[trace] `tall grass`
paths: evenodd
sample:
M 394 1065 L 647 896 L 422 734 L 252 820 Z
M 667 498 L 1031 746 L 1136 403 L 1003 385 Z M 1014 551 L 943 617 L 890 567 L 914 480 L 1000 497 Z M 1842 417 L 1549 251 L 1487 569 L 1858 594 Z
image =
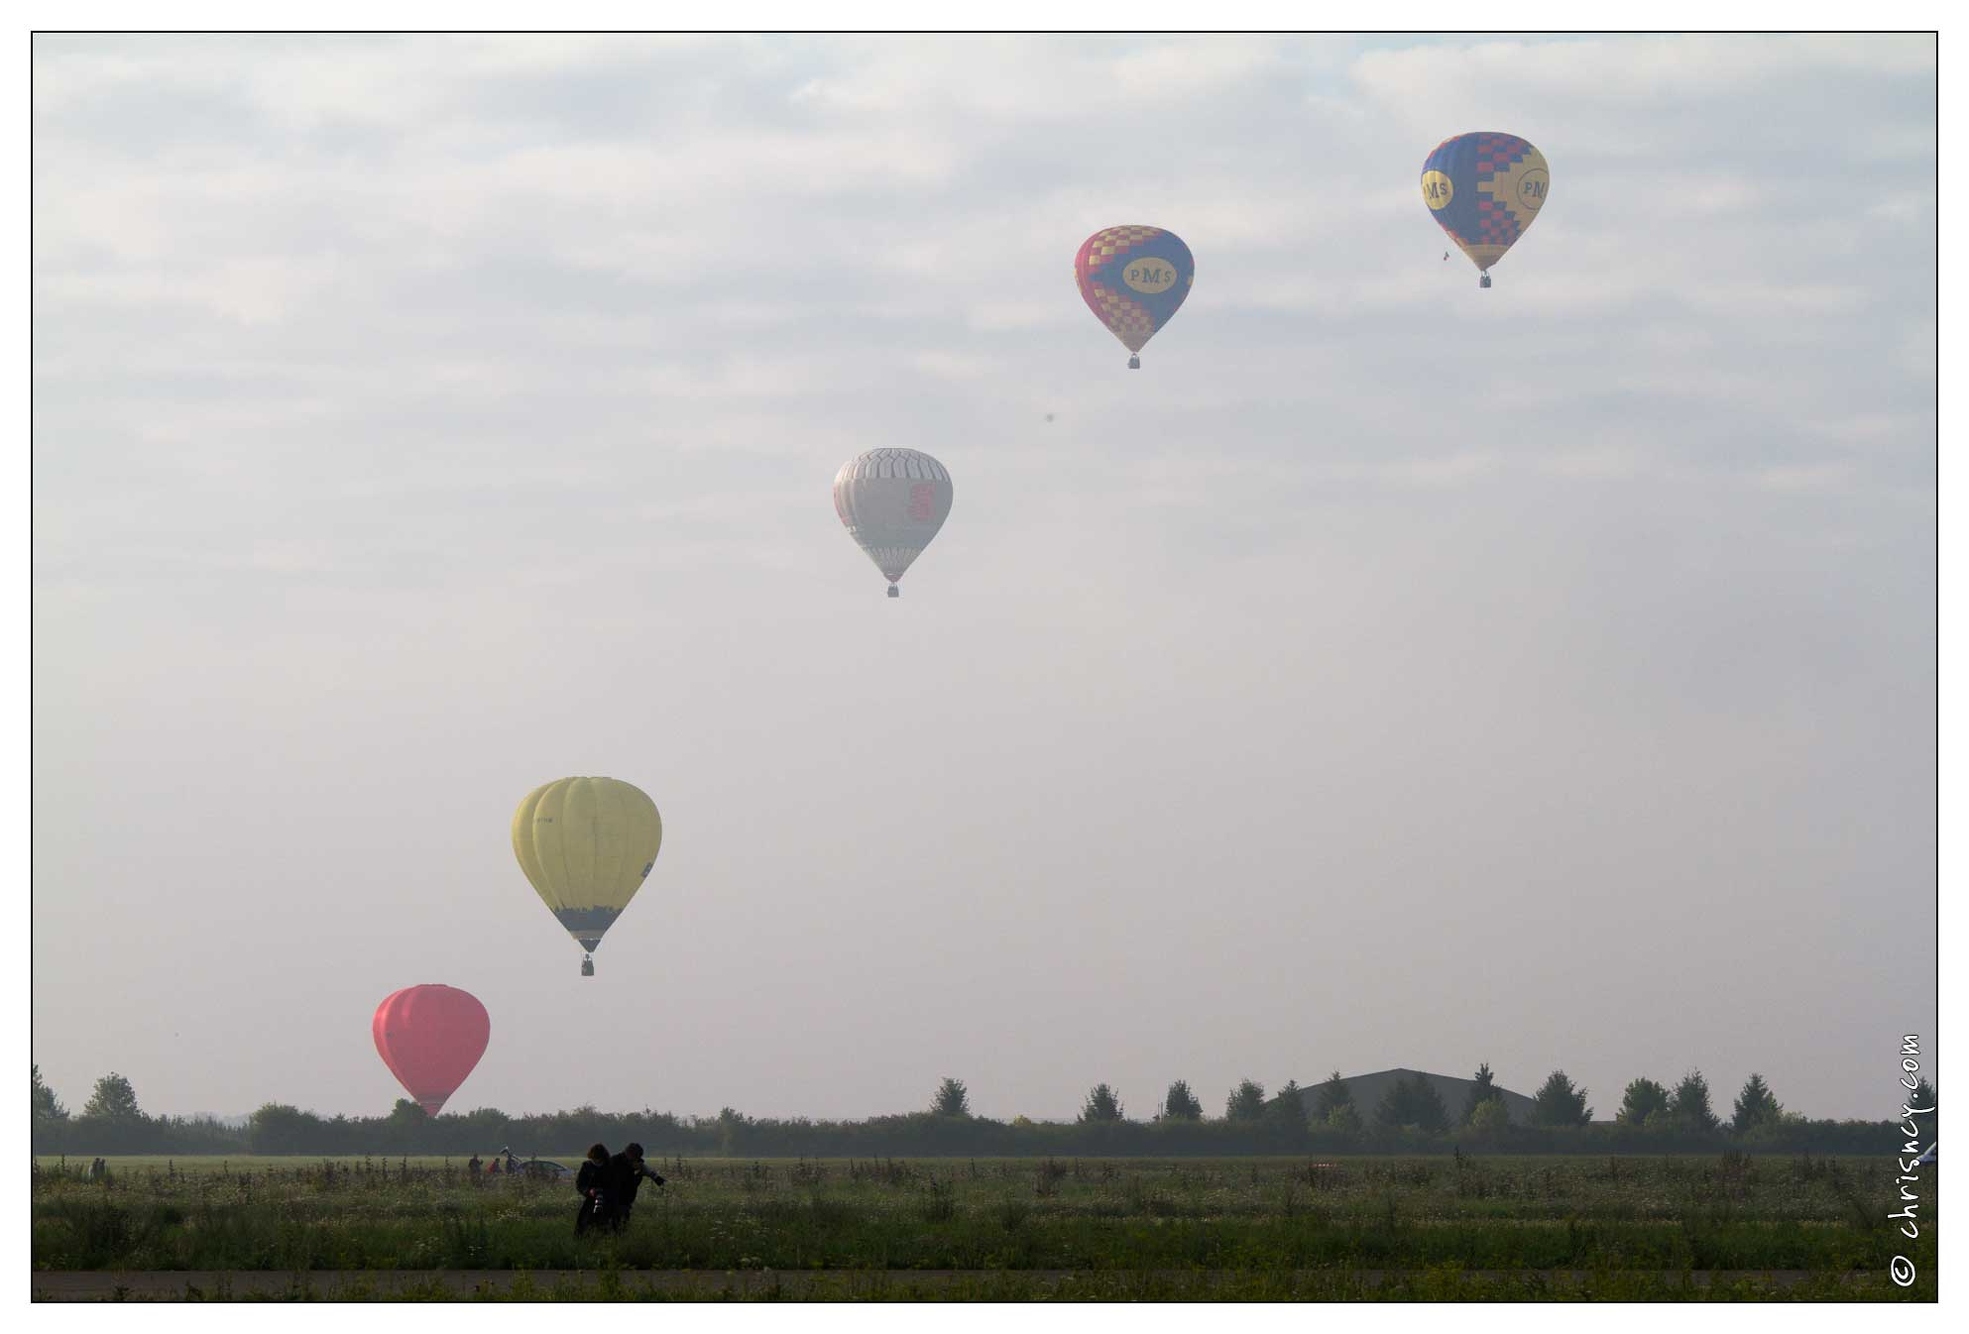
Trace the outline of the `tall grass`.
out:
M 439 1270 L 994 1271 L 1328 1273 L 1390 1270 L 1463 1290 L 1476 1281 L 1439 1275 L 1542 1270 L 1673 1275 L 1714 1270 L 1798 1270 L 1845 1276 L 1883 1274 L 1894 1253 L 1910 1254 L 1933 1294 L 1935 1213 L 1930 1205 L 1921 1242 L 1911 1244 L 1885 1225 L 1897 1171 L 1891 1159 L 1483 1158 L 1264 1160 L 890 1160 L 784 1161 L 676 1160 L 660 1165 L 670 1188 L 645 1188 L 627 1233 L 576 1238 L 572 1187 L 533 1180 L 469 1180 L 461 1166 L 397 1161 L 114 1166 L 107 1182 L 37 1170 L 32 1189 L 32 1255 L 36 1270 Z

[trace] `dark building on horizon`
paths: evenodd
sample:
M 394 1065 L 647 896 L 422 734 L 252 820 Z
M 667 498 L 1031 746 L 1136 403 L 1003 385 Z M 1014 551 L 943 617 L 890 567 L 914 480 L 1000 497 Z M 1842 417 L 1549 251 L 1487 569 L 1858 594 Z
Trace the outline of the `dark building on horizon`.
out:
M 1419 1077 L 1428 1082 L 1440 1099 L 1452 1125 L 1458 1122 L 1475 1083 L 1473 1079 L 1442 1075 L 1398 1067 L 1382 1071 L 1342 1078 L 1363 1121 L 1371 1122 L 1375 1111 L 1389 1091 L 1402 1079 Z M 1504 1103 L 1509 1121 L 1516 1126 L 1533 1124 L 1535 1104 L 1532 1098 L 1493 1084 Z M 1309 1117 L 1314 1115 L 1319 1105 L 1321 1087 L 1326 1081 L 1323 1076 L 1302 1087 L 1300 1093 Z

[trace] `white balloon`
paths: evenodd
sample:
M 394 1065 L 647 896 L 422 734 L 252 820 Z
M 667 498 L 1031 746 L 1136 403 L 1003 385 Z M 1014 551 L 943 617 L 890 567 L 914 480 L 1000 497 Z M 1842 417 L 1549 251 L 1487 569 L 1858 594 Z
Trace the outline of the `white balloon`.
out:
M 897 582 L 941 528 L 950 511 L 954 491 L 948 470 L 931 456 L 911 449 L 887 448 L 866 452 L 843 465 L 833 482 L 834 507 L 851 535 L 890 582 L 889 597 L 899 596 Z

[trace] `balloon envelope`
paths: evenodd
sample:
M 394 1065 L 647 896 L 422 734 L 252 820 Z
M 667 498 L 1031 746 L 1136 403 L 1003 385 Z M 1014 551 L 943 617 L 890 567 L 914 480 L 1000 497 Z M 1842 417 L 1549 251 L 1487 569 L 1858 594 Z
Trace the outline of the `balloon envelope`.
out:
M 1549 190 L 1549 170 L 1541 153 L 1524 139 L 1500 132 L 1473 132 L 1445 140 L 1426 158 L 1420 178 L 1424 199 L 1439 224 L 1481 272 L 1495 265 L 1536 219 Z
M 1090 236 L 1079 249 L 1074 264 L 1075 281 L 1086 305 L 1132 353 L 1137 353 L 1180 308 L 1193 285 L 1194 261 L 1188 246 L 1173 233 L 1152 226 L 1130 225 L 1106 228 Z
M 438 1115 L 446 1101 L 468 1077 L 484 1053 L 489 1039 L 489 1017 L 483 1005 L 467 991 L 438 984 L 424 984 L 395 991 L 379 1005 L 372 1020 L 372 1033 L 379 1055 L 408 1093 L 431 1116 Z
M 629 783 L 606 777 L 569 777 L 543 784 L 528 794 L 516 810 L 511 831 L 514 852 L 529 882 L 570 935 L 587 951 L 593 951 L 646 879 L 660 850 L 663 826 L 656 806 L 646 794 Z
M 833 496 L 837 513 L 853 538 L 894 586 L 939 531 L 950 511 L 954 493 L 950 475 L 940 462 L 926 454 L 911 449 L 887 448 L 868 451 L 842 465 L 833 483 Z

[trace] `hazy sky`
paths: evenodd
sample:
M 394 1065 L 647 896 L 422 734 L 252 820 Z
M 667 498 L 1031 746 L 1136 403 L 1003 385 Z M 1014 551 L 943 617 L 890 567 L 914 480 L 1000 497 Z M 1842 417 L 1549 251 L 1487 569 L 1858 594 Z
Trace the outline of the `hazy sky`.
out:
M 452 1105 L 855 1117 L 924 1106 L 941 1075 L 965 1078 L 980 1113 L 1063 1119 L 1103 1079 L 1141 1116 L 1182 1076 L 1217 1113 L 1231 1084 L 1406 1066 L 1465 1075 L 1483 1060 L 1524 1093 L 1563 1066 L 1610 1116 L 1627 1079 L 1703 1069 L 1723 1110 L 1753 1068 L 1793 1111 L 1880 1119 L 1897 1107 L 1896 1037 L 1934 1026 L 1936 69 L 1932 39 L 43 38 L 34 42 L 34 1059 L 72 1108 L 113 1068 L 152 1110 L 384 1112 L 401 1092 L 371 1047 L 370 1012 L 390 990 L 427 980 L 471 989 L 493 1014 L 493 1044 Z M 594 979 L 517 868 L 507 825 L 530 787 L 572 773 L 626 778 L 660 805 L 667 837 L 653 876 L 597 954 Z M 1526 136 L 1551 163 L 1551 202 L 1484 292 L 1419 198 L 1420 162 L 1445 136 L 1481 128 Z M 840 462 L 878 445 L 925 449 L 954 475 L 953 515 L 892 602 L 828 498 Z M 1195 291 L 1134 372 L 1071 286 L 1077 244 L 1118 222 L 1170 227 L 1196 254 Z

